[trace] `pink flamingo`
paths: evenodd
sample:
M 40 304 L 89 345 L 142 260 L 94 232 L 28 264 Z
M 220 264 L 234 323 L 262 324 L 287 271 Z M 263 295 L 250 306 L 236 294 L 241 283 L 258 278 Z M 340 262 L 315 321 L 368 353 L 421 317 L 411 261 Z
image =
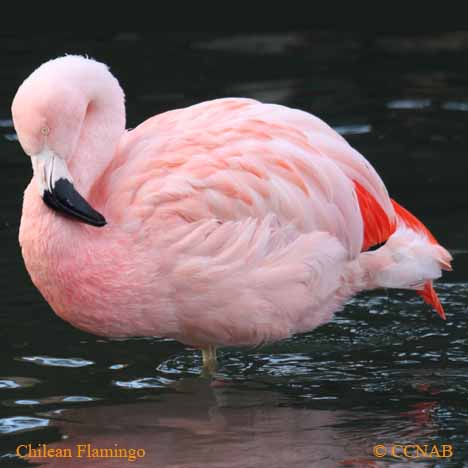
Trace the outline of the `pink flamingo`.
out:
M 58 315 L 80 329 L 107 337 L 150 336 L 170 337 L 203 350 L 204 366 L 214 367 L 216 347 L 252 345 L 279 340 L 324 324 L 357 292 L 380 287 L 414 289 L 445 319 L 444 311 L 431 282 L 441 276 L 441 269 L 450 270 L 451 257 L 421 222 L 392 199 L 374 168 L 327 124 L 307 112 L 241 98 L 218 99 L 152 117 L 130 132 L 125 129 L 124 92 L 105 64 L 78 56 L 67 56 L 46 62 L 31 74 L 19 88 L 12 104 L 13 121 L 22 147 L 32 161 L 34 175 L 25 192 L 19 239 L 26 266 L 34 283 Z M 381 248 L 368 250 L 379 243 Z

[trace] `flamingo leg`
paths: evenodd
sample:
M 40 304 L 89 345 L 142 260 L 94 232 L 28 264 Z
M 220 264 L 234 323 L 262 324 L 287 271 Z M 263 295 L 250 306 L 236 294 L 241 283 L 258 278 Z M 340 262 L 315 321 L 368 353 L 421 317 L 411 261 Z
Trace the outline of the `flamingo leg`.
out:
M 202 376 L 210 377 L 217 371 L 218 365 L 216 354 L 216 346 L 209 346 L 209 347 L 202 349 L 202 355 L 203 365 Z

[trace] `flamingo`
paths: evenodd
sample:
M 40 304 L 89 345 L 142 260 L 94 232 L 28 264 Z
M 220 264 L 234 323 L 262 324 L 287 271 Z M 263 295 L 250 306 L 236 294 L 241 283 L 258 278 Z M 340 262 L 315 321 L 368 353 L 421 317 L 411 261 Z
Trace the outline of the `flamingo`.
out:
M 80 329 L 106 337 L 158 336 L 171 338 L 202 351 L 204 368 L 215 368 L 217 346 L 255 346 L 309 331 L 327 322 L 355 293 L 380 287 L 413 289 L 445 319 L 444 311 L 432 283 L 451 267 L 451 256 L 419 220 L 390 197 L 383 182 L 369 162 L 321 119 L 303 111 L 243 98 L 218 99 L 156 115 L 129 132 L 125 127 L 124 92 L 105 64 L 79 56 L 65 56 L 43 63 L 20 85 L 12 104 L 12 115 L 19 142 L 32 161 L 33 177 L 25 191 L 19 238 L 25 265 L 33 282 L 58 316 Z

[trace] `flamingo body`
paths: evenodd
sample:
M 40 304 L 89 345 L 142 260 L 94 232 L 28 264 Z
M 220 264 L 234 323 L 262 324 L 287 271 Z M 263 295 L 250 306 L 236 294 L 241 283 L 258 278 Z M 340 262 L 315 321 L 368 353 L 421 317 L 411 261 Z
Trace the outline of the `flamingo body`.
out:
M 378 287 L 414 288 L 443 315 L 443 310 L 431 285 L 443 269 L 449 269 L 451 256 L 419 221 L 390 198 L 382 181 L 370 164 L 327 124 L 306 112 L 247 99 L 232 98 L 215 100 L 154 116 L 129 132 L 125 130 L 125 112 L 121 87 L 103 64 L 80 57 L 68 56 L 44 64 L 21 85 L 13 103 L 13 117 L 21 145 L 33 160 L 34 176 L 25 193 L 20 238 L 25 263 L 33 281 L 57 314 L 78 328 L 103 336 L 165 336 L 196 347 L 256 345 L 314 329 L 327 321 L 357 292 Z M 38 156 L 45 161 L 51 158 L 67 167 L 78 191 L 108 222 L 101 228 L 78 222 L 46 207 L 37 188 L 41 176 Z M 374 251 L 366 251 L 378 243 L 386 244 Z

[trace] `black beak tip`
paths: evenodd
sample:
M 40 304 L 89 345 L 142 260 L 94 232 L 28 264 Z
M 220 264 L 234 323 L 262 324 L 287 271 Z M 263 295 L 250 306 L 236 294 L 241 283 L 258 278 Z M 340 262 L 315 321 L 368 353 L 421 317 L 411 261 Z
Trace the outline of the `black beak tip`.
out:
M 51 208 L 68 216 L 77 220 L 96 227 L 102 227 L 106 225 L 107 221 L 102 215 L 89 205 L 87 201 L 75 190 L 72 183 L 65 179 L 59 179 L 55 184 L 54 190 L 50 191 L 46 190 L 43 194 L 43 201 Z
M 93 225 L 97 227 L 104 227 L 107 223 L 106 219 L 101 215 L 98 213 L 99 214 L 99 218 L 95 220 L 95 223 Z

